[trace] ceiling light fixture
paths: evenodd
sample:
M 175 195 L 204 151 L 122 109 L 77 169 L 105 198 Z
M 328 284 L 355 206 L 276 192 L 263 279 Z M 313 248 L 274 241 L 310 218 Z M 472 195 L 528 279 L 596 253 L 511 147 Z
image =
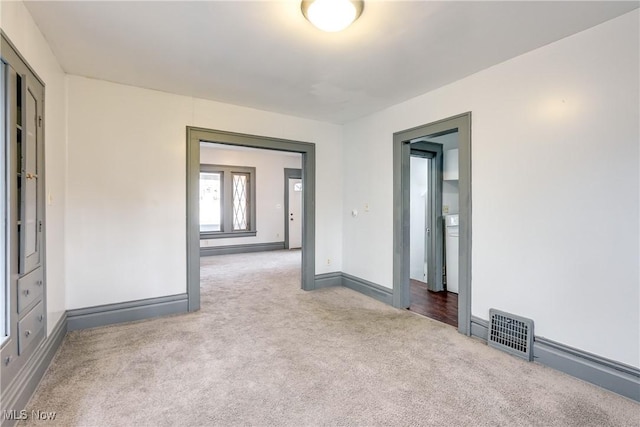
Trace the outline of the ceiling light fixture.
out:
M 364 4 L 363 0 L 305 0 L 301 2 L 301 10 L 306 19 L 319 29 L 328 32 L 335 32 L 342 31 L 354 22 L 361 15 L 364 8 Z

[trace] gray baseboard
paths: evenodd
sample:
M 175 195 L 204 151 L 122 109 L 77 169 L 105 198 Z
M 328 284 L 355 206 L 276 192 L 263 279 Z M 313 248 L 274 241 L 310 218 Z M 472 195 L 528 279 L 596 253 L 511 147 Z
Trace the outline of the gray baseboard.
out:
M 341 272 L 332 272 L 315 276 L 315 285 L 314 289 L 318 289 L 328 287 L 342 286 L 351 289 L 380 301 L 386 304 L 392 305 L 392 289 L 386 288 L 369 281 Z
M 315 276 L 315 282 L 314 289 L 318 289 L 322 288 L 331 287 L 342 286 L 343 276 L 341 272 L 333 272 L 329 273 L 320 274 Z
M 232 245 L 210 247 L 200 247 L 200 256 L 210 256 L 232 254 L 247 253 L 280 250 L 285 250 L 285 241 L 281 242 L 259 243 L 252 244 Z
M 640 369 L 608 359 L 541 337 L 535 336 L 533 350 L 534 361 L 627 397 L 636 401 L 640 401 Z M 489 322 L 485 320 L 472 316 L 471 321 L 471 335 L 486 341 L 487 339 Z
M 534 360 L 537 362 L 612 391 L 629 398 L 640 402 L 640 370 L 627 365 L 551 341 L 541 337 L 536 337 L 534 343 Z
M 6 389 L 2 391 L 2 411 L 19 411 L 25 408 L 29 400 L 35 391 L 62 342 L 67 332 L 67 317 L 64 313 L 61 318 L 51 332 L 46 338 L 30 359 L 20 371 Z M 5 419 L 4 416 L 0 418 L 0 426 L 7 427 L 15 425 L 18 420 Z
M 67 310 L 68 331 L 91 328 L 113 324 L 147 319 L 167 315 L 184 313 L 188 313 L 188 299 L 186 293 L 177 295 L 139 300 L 121 303 L 111 304 L 72 310 Z
M 482 339 L 482 340 L 487 341 L 488 339 L 488 334 L 489 322 L 483 319 L 473 316 L 471 316 L 471 336 Z
M 378 300 L 389 305 L 392 305 L 392 289 L 386 288 L 372 282 L 344 273 L 342 273 L 342 286 L 346 287 Z

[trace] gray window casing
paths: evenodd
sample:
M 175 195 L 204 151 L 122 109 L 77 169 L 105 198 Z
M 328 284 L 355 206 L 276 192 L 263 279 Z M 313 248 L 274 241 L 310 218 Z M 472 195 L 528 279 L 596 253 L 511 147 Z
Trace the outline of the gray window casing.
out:
M 257 235 L 256 199 L 256 167 L 203 164 L 200 166 L 200 172 L 217 173 L 222 173 L 222 210 L 221 214 L 222 222 L 222 231 L 216 231 L 200 232 L 200 240 L 224 238 L 247 237 L 252 237 Z M 230 189 L 231 183 L 231 177 L 233 173 L 246 173 L 250 175 L 249 194 L 249 230 L 233 231 L 232 226 L 232 207 L 233 203 Z

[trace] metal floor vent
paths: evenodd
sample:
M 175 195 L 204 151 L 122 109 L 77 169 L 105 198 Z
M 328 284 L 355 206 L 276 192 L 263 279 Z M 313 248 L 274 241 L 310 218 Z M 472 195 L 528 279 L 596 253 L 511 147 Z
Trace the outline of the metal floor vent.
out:
M 488 345 L 502 350 L 527 360 L 532 361 L 533 357 L 532 349 L 533 345 L 533 320 L 511 314 L 494 309 L 490 309 L 490 320 L 488 336 Z

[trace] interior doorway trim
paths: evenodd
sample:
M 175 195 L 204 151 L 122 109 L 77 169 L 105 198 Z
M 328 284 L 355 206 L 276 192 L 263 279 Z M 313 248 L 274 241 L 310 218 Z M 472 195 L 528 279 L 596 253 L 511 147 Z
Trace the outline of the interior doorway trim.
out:
M 315 144 L 303 142 L 200 128 L 187 126 L 186 187 L 187 198 L 186 202 L 187 224 L 187 281 L 188 311 L 197 311 L 200 307 L 200 243 L 199 220 L 199 184 L 200 162 L 200 142 L 206 142 L 280 151 L 300 153 L 302 157 L 302 177 L 304 188 L 302 213 L 303 217 L 302 230 L 302 278 L 301 289 L 306 290 L 312 290 L 315 286 Z
M 285 249 L 289 249 L 289 184 L 289 179 L 302 179 L 302 169 L 286 168 L 284 170 L 284 237 L 285 235 L 284 245 Z M 305 190 L 303 186 L 303 191 Z
M 426 136 L 449 133 L 457 129 L 459 136 L 459 201 L 460 241 L 458 312 L 458 331 L 466 335 L 470 335 L 471 327 L 471 188 L 471 112 L 414 128 L 395 133 L 393 137 L 393 151 L 394 245 L 393 272 L 393 306 L 400 308 L 406 308 L 410 305 L 409 254 L 410 230 L 410 141 Z

